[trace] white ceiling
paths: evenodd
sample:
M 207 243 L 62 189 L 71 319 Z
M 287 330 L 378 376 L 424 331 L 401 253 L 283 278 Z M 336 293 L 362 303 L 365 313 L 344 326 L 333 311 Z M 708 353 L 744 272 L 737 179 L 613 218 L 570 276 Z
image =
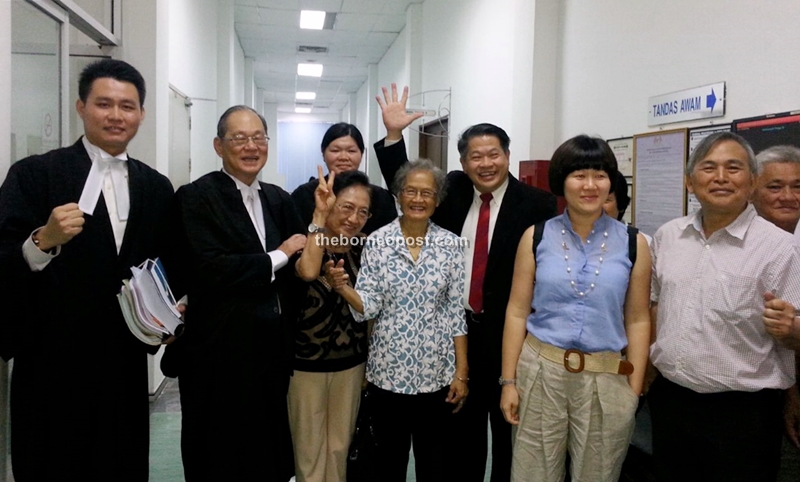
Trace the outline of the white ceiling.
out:
M 423 0 L 235 0 L 235 29 L 243 48 L 245 56 L 254 59 L 254 76 L 257 87 L 265 91 L 264 102 L 277 103 L 279 112 L 294 112 L 295 105 L 313 103 L 313 113 L 339 113 L 349 101 L 349 94 L 356 92 L 368 78 L 368 65 L 379 62 L 405 25 L 405 11 L 410 3 L 422 3 Z M 308 30 L 299 28 L 300 9 L 333 12 L 337 14 L 333 30 Z M 324 66 L 322 78 L 296 76 L 298 62 L 321 62 Z M 311 91 L 317 94 L 315 101 L 295 101 L 296 91 Z M 328 53 L 302 53 L 297 50 L 301 46 L 328 47 Z

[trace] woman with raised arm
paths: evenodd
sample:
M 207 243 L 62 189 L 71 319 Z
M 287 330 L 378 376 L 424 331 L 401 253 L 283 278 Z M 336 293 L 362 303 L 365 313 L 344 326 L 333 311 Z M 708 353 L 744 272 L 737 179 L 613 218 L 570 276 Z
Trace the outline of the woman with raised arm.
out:
M 356 280 L 360 267 L 364 225 L 371 216 L 371 189 L 368 177 L 360 171 L 352 170 L 324 178 L 319 166 L 319 176 L 314 194 L 315 204 L 312 221 L 320 229 L 307 237 L 305 248 L 295 267 L 298 276 L 309 283 L 301 314 L 295 328 L 295 351 L 294 374 L 290 382 L 288 395 L 289 415 L 294 447 L 297 482 L 345 482 L 348 450 L 354 429 L 367 356 L 367 327 L 365 323 L 355 323 L 346 302 L 324 277 L 323 263 L 330 261 Z
M 554 153 L 549 170 L 550 187 L 554 194 L 566 196 L 567 208 L 564 214 L 529 228 L 521 238 L 516 257 L 512 289 L 506 316 L 503 343 L 501 408 L 507 421 L 517 426 L 512 461 L 512 481 L 564 481 L 566 452 L 570 453 L 572 481 L 617 481 L 634 426 L 634 419 L 648 357 L 650 328 L 649 305 L 651 260 L 645 237 L 604 213 L 603 207 L 618 171 L 615 156 L 604 140 L 581 135 L 564 142 Z

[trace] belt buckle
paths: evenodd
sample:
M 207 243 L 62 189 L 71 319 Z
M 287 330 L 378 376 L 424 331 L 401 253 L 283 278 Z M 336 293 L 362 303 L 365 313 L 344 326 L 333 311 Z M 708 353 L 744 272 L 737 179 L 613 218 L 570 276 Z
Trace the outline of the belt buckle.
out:
M 585 357 L 583 352 L 579 350 L 575 349 L 567 349 L 564 354 L 563 364 L 567 371 L 573 373 L 579 373 L 584 370 L 585 362 Z M 571 367 L 569 360 L 570 355 L 574 353 L 579 355 L 579 365 L 577 369 Z

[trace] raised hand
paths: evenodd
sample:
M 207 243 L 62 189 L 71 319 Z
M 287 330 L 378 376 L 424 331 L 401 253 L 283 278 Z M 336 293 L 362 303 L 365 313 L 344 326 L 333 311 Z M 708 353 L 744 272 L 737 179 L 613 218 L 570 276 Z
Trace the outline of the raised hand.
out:
M 386 87 L 382 87 L 383 100 L 379 94 L 376 99 L 382 111 L 383 122 L 387 131 L 386 140 L 399 140 L 402 136 L 402 130 L 409 126 L 412 122 L 425 115 L 421 112 L 410 114 L 406 112 L 406 107 L 409 90 L 407 86 L 403 89 L 402 97 L 398 101 L 397 88 L 396 83 L 391 83 L 391 96 Z
M 333 189 L 335 174 L 333 171 L 330 172 L 327 181 L 324 178 L 322 166 L 318 164 L 317 168 L 318 174 L 318 185 L 314 191 L 315 205 L 315 213 L 322 215 L 323 217 L 327 217 L 327 215 L 335 203 L 336 199 Z

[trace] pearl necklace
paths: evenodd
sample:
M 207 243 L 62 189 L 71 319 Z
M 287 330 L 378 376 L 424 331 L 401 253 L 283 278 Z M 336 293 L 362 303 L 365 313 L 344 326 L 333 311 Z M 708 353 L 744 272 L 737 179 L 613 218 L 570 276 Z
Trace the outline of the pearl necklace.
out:
M 608 237 L 608 232 L 604 230 L 603 234 L 604 238 L 600 248 L 602 250 L 598 260 L 599 261 L 599 265 L 595 272 L 594 282 L 590 283 L 589 288 L 585 292 L 578 289 L 576 283 L 572 278 L 571 273 L 571 269 L 569 266 L 569 256 L 567 252 L 569 249 L 566 240 L 566 227 L 564 226 L 561 231 L 562 237 L 562 248 L 564 252 L 564 258 L 568 275 L 570 280 L 570 284 L 572 288 L 579 297 L 584 297 L 595 288 L 597 279 L 599 276 L 603 261 L 603 255 L 607 252 L 606 247 L 606 241 Z M 595 234 L 595 230 L 591 230 L 591 234 Z M 591 243 L 591 240 L 587 240 L 587 243 Z

